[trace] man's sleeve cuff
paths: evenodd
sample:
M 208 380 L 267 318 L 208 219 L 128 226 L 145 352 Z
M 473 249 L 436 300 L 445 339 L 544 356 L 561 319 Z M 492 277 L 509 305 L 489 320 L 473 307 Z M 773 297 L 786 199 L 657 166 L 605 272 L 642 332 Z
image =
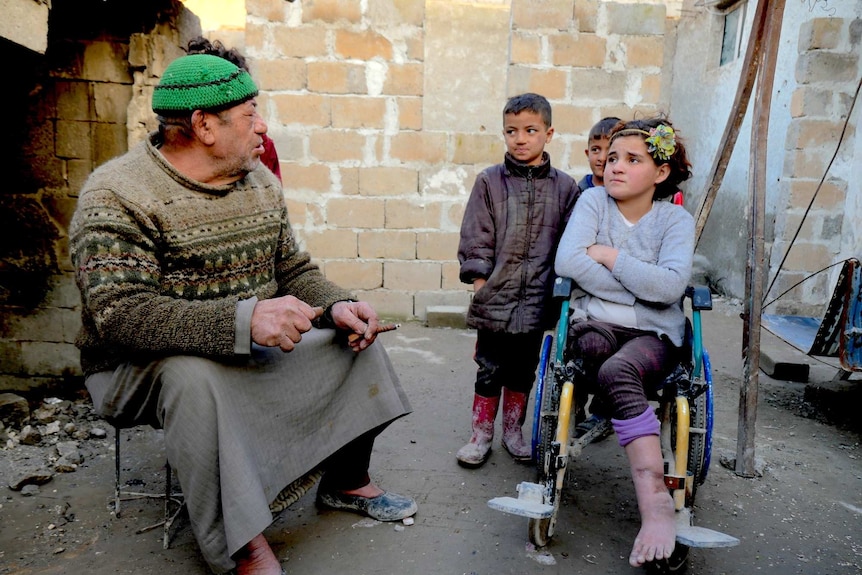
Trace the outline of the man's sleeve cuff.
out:
M 258 299 L 256 296 L 249 299 L 238 301 L 236 310 L 235 325 L 235 335 L 234 352 L 238 355 L 250 355 L 251 351 L 251 323 L 253 311 Z

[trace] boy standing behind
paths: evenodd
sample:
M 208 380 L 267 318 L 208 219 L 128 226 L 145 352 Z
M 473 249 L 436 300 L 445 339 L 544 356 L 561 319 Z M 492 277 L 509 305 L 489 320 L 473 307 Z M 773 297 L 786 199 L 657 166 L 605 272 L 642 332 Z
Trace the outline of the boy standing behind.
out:
M 589 163 L 591 173 L 585 176 L 578 183 L 579 187 L 582 191 L 594 187 L 603 186 L 604 182 L 603 178 L 605 165 L 609 146 L 609 134 L 611 130 L 620 120 L 618 117 L 605 117 L 592 127 L 588 136 L 588 146 L 584 151 Z
M 543 150 L 554 134 L 550 103 L 542 95 L 527 93 L 509 99 L 503 111 L 504 134 L 507 150 L 503 163 L 487 168 L 477 176 L 463 217 L 458 255 L 461 282 L 474 284 L 474 295 L 468 314 L 467 325 L 478 330 L 474 360 L 478 364 L 472 418 L 472 437 L 455 455 L 459 464 L 470 469 L 481 466 L 489 458 L 496 416 L 502 395 L 503 446 L 518 462 L 531 460 L 531 445 L 523 439 L 521 428 L 525 420 L 527 404 L 535 375 L 543 332 L 553 321 L 548 310 L 553 277 L 553 264 L 557 245 L 580 191 L 574 179 L 550 165 L 550 156 Z

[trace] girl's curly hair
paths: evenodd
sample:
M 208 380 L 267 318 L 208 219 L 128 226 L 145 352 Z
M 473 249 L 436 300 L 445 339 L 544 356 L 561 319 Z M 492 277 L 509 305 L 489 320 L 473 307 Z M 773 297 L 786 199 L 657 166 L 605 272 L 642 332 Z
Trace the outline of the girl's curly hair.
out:
M 656 165 L 668 164 L 670 168 L 670 174 L 664 181 L 657 185 L 654 194 L 656 200 L 668 198 L 678 191 L 679 184 L 687 180 L 692 176 L 691 169 L 691 164 L 687 158 L 685 147 L 678 133 L 674 131 L 674 149 L 667 159 L 660 158 L 661 154 L 657 151 L 650 153 Z M 609 137 L 611 144 L 616 137 L 636 135 L 642 136 L 646 140 L 650 137 L 648 133 L 662 125 L 674 129 L 669 119 L 663 116 L 619 122 L 611 129 Z

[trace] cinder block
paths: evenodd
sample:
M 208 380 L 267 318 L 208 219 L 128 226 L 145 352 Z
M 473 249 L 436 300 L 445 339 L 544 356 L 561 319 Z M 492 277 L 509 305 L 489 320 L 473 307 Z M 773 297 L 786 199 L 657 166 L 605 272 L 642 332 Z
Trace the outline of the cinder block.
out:
M 323 27 L 313 25 L 300 27 L 291 27 L 274 24 L 272 36 L 277 52 L 290 58 L 318 58 L 327 56 L 328 52 L 326 44 L 327 30 Z
M 308 63 L 307 73 L 308 77 L 308 89 L 313 92 L 342 94 L 352 93 L 363 94 L 368 93 L 364 64 L 327 61 L 313 61 Z
M 513 66 L 510 73 L 510 92 L 515 93 L 533 92 L 540 93 L 550 100 L 558 100 L 565 99 L 567 95 L 568 75 L 567 71 L 559 68 L 538 68 L 519 66 Z M 597 93 L 590 88 L 590 94 Z
M 416 232 L 405 230 L 373 230 L 371 231 L 360 231 L 358 236 L 359 256 L 363 258 L 378 258 L 408 260 L 416 259 Z
M 570 28 L 573 15 L 573 0 L 546 0 L 539 2 L 532 0 L 515 0 L 512 4 L 512 20 L 513 26 L 522 29 Z
M 499 163 L 503 158 L 505 151 L 505 143 L 501 134 L 482 134 L 460 133 L 453 136 L 454 145 L 452 162 L 456 164 L 490 164 Z
M 402 64 L 389 64 L 388 71 L 383 87 L 383 93 L 390 95 L 422 96 L 424 87 L 424 65 L 421 63 L 406 63 Z
M 801 54 L 797 60 L 796 73 L 796 79 L 799 84 L 852 82 L 855 76 L 859 58 L 857 54 L 837 53 L 822 51 L 814 51 Z
M 331 124 L 330 102 L 327 96 L 316 94 L 276 94 L 271 96 L 271 101 L 274 105 L 280 123 L 284 125 L 297 124 L 309 125 L 317 127 L 327 127 Z
M 598 0 L 579 0 L 575 2 L 574 11 L 578 32 L 595 32 L 597 28 Z
M 388 0 L 369 0 L 367 15 L 373 28 L 405 26 L 421 27 L 424 20 L 425 0 L 400 0 L 396 1 Z
M 768 351 L 761 349 L 760 356 L 760 369 L 767 375 L 774 379 L 788 381 L 802 382 L 804 383 L 808 381 L 810 367 L 808 364 L 791 361 L 784 361 L 779 359 Z
M 370 30 L 355 31 L 349 30 L 335 30 L 334 48 L 337 56 L 347 59 L 370 60 L 378 58 L 388 61 L 392 59 L 393 50 L 391 42 L 383 36 Z
M 625 48 L 626 60 L 627 67 L 652 67 L 661 69 L 664 62 L 664 36 L 631 36 L 623 38 L 621 42 Z
M 381 318 L 394 319 L 414 319 L 414 301 L 412 293 L 385 289 L 376 289 L 369 291 L 358 291 L 354 292 L 358 299 L 368 302 L 377 312 Z
M 418 191 L 418 173 L 415 169 L 409 168 L 379 166 L 375 167 L 360 168 L 359 175 L 359 189 L 361 195 L 372 196 L 416 195 Z
M 594 34 L 581 34 L 576 37 L 567 32 L 553 35 L 549 37 L 552 54 L 552 63 L 556 66 L 601 67 L 606 61 L 607 40 Z M 660 50 L 658 55 L 653 57 L 659 60 L 660 67 L 662 54 Z M 629 64 L 637 66 L 639 64 L 633 64 L 629 58 Z
M 423 110 L 422 99 L 417 97 L 400 97 L 396 99 L 398 110 L 398 128 L 401 130 L 422 130 L 423 125 L 422 118 Z
M 447 135 L 439 132 L 402 131 L 391 137 L 390 150 L 389 154 L 393 158 L 405 163 L 412 162 L 421 162 L 433 164 L 439 164 L 446 161 L 447 151 Z
M 326 261 L 324 269 L 327 279 L 350 290 L 360 289 L 371 290 L 382 287 L 383 281 L 383 264 L 379 262 L 371 262 L 355 260 Z
M 393 199 L 386 201 L 386 228 L 400 230 L 439 228 L 441 204 L 431 204 L 421 201 L 412 201 Z
M 837 48 L 841 39 L 841 31 L 845 23 L 844 19 L 838 18 L 815 18 L 804 23 L 800 26 L 799 37 L 799 44 L 800 50 L 832 50 Z
M 426 308 L 426 325 L 429 327 L 444 327 L 466 329 L 467 306 L 430 306 Z
M 317 0 L 314 2 L 308 2 L 303 5 L 303 21 L 319 20 L 330 23 L 346 22 L 355 24 L 361 22 L 362 10 L 360 0 Z
M 528 64 L 537 65 L 541 63 L 542 45 L 541 37 L 537 35 L 527 35 L 514 30 L 512 34 L 511 60 L 513 64 Z
M 297 57 L 274 60 L 258 60 L 254 62 L 253 71 L 256 82 L 261 90 L 289 90 L 298 91 L 306 88 L 306 64 L 304 59 Z
M 634 4 L 609 2 L 604 5 L 607 24 L 607 33 L 623 35 L 662 35 L 665 31 L 666 5 L 662 4 L 648 4 L 640 3 Z
M 127 112 L 129 104 L 133 96 L 133 91 L 130 85 L 106 83 L 93 83 L 93 98 L 96 117 L 97 121 L 108 123 L 116 123 L 125 125 L 127 121 Z
M 362 161 L 366 140 L 364 135 L 356 131 L 340 130 L 329 130 L 325 131 L 314 131 L 309 138 L 309 147 L 311 154 L 315 159 L 326 162 Z
M 285 188 L 294 192 L 298 190 L 309 190 L 313 192 L 324 193 L 330 191 L 332 183 L 332 178 L 330 167 L 320 164 L 302 165 L 298 163 L 280 161 L 282 176 L 285 183 Z
M 56 123 L 56 153 L 58 157 L 69 159 L 89 159 L 93 157 L 91 146 L 91 136 L 90 131 L 93 123 L 81 121 L 72 121 L 58 120 Z
M 331 107 L 332 127 L 339 129 L 360 129 L 365 128 L 380 129 L 384 128 L 384 119 L 386 112 L 386 102 L 383 98 L 364 96 L 331 97 Z
M 383 228 L 385 220 L 383 199 L 355 198 L 332 198 L 327 203 L 327 223 L 338 228 Z

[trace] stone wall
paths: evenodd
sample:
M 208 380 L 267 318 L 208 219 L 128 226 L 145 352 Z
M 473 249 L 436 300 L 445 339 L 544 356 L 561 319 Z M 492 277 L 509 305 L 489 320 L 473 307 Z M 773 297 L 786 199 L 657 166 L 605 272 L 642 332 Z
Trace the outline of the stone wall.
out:
M 666 109 L 662 83 L 668 31 L 674 28 L 663 3 L 621 3 L 590 0 L 532 0 L 453 2 L 442 0 L 321 0 L 286 3 L 282 0 L 249 0 L 244 50 L 253 60 L 253 72 L 262 89 L 260 101 L 278 150 L 293 225 L 329 278 L 353 289 L 386 316 L 424 319 L 428 305 L 467 305 L 471 288 L 458 280 L 457 246 L 462 212 L 477 172 L 503 158 L 502 110 L 507 97 L 530 90 L 545 95 L 553 105 L 555 136 L 549 148 L 553 164 L 579 179 L 588 171 L 584 151 L 589 127 L 607 114 L 629 118 Z
M 790 124 L 786 141 L 780 199 L 777 211 L 772 258 L 772 274 L 785 259 L 771 296 L 777 296 L 815 272 L 847 257 L 861 257 L 862 235 L 859 231 L 862 214 L 860 207 L 859 164 L 862 160 L 856 128 L 860 114 L 858 101 L 852 118 L 848 116 L 862 70 L 862 18 L 816 17 L 802 24 L 798 32 L 797 86 L 791 97 Z M 821 315 L 831 295 L 841 266 L 836 266 L 831 272 L 818 274 L 781 298 L 771 313 L 792 313 L 806 315 Z
M 0 144 L 7 180 L 0 197 L 0 226 L 3 230 L 2 259 L 0 266 L 0 390 L 25 393 L 35 390 L 60 392 L 72 380 L 80 388 L 78 352 L 73 344 L 80 325 L 80 300 L 69 260 L 67 230 L 81 185 L 94 168 L 128 149 L 129 125 L 138 122 L 129 112 L 135 93 L 135 76 L 146 77 L 154 63 L 181 55 L 179 45 L 200 29 L 196 18 L 168 0 L 132 8 L 98 0 L 74 1 L 54 0 L 44 55 L 8 41 L 0 46 L 8 70 L 6 87 L 7 135 Z M 149 28 L 149 33 L 131 32 Z
M 456 252 L 462 212 L 477 172 L 504 157 L 501 111 L 508 96 L 527 91 L 543 93 L 553 104 L 556 135 L 549 149 L 554 164 L 578 178 L 586 173 L 586 134 L 593 123 L 607 115 L 651 114 L 666 108 L 669 73 L 663 68 L 671 50 L 674 24 L 662 2 L 622 3 L 588 0 L 496 0 L 453 2 L 443 0 L 248 0 L 245 33 L 225 32 L 224 39 L 251 57 L 254 74 L 261 87 L 260 105 L 280 154 L 291 218 L 301 239 L 331 279 L 351 288 L 389 318 L 422 319 L 430 305 L 467 305 L 471 288 L 459 282 Z M 45 392 L 73 381 L 80 387 L 80 371 L 74 339 L 78 330 L 80 302 L 69 261 L 67 229 L 81 185 L 92 169 L 141 140 L 156 125 L 149 106 L 152 90 L 164 68 L 199 29 L 199 21 L 174 0 L 130 4 L 87 0 L 54 0 L 44 57 L 11 43 L 0 46 L 19 79 L 10 91 L 20 110 L 0 151 L 13 162 L 11 183 L 0 196 L 6 234 L 0 286 L 0 390 Z
M 767 134 L 752 132 L 753 101 L 738 131 L 738 137 L 697 250 L 709 263 L 708 275 L 723 294 L 741 299 L 745 297 L 745 271 L 748 254 L 749 179 L 752 138 L 767 138 L 766 188 L 764 289 L 773 286 L 764 299 L 771 301 L 803 278 L 850 256 L 860 257 L 862 218 L 862 143 L 859 131 L 860 104 L 849 115 L 861 72 L 862 0 L 828 1 L 786 2 L 781 27 Z M 720 64 L 725 15 L 697 0 L 685 0 L 677 34 L 670 107 L 676 124 L 692 137 L 688 139 L 694 177 L 686 185 L 691 210 L 700 205 L 711 178 L 710 170 L 719 149 L 742 74 L 743 55 L 730 62 Z M 836 265 L 784 295 L 765 312 L 822 316 L 841 267 Z M 756 3 L 740 3 L 747 10 L 742 47 L 748 44 Z M 847 128 L 840 150 L 835 155 L 847 119 Z M 811 201 L 822 177 L 824 183 L 815 200 Z M 810 203 L 811 208 L 801 229 L 800 223 Z

